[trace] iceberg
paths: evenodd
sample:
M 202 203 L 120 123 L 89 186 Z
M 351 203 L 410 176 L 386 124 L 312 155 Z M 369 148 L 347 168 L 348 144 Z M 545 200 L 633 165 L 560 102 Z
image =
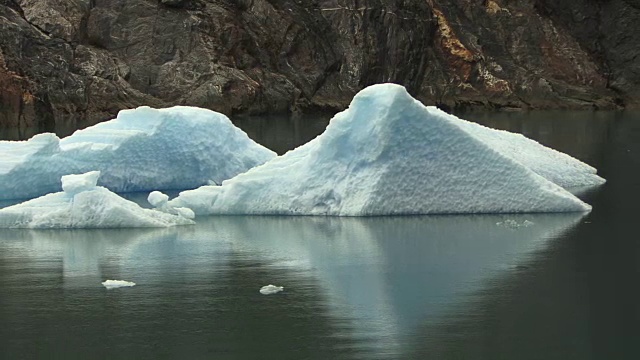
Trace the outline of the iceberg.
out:
M 284 288 L 285 287 L 272 285 L 271 284 L 269 285 L 263 286 L 259 291 L 261 294 L 266 295 L 270 295 L 275 294 L 284 290 Z
M 102 281 L 102 285 L 108 289 L 111 289 L 123 287 L 131 287 L 137 285 L 133 282 L 132 282 L 121 280 L 107 280 L 103 282 Z
M 178 210 L 175 215 L 155 210 L 142 208 L 135 203 L 123 198 L 103 187 L 97 186 L 97 182 L 100 176 L 99 170 L 84 174 L 76 175 L 68 175 L 61 177 L 63 192 L 53 193 L 15 205 L 0 210 L 0 228 L 111 228 L 134 227 L 162 227 L 194 224 L 192 211 Z
M 356 95 L 347 109 L 334 117 L 323 134 L 308 143 L 224 182 L 219 186 L 205 186 L 184 192 L 167 203 L 168 207 L 189 207 L 197 214 L 257 214 L 357 216 L 415 214 L 559 212 L 588 211 L 591 207 L 561 187 L 580 184 L 601 184 L 604 180 L 595 175 L 595 169 L 568 156 L 547 148 L 520 135 L 490 129 L 461 120 L 434 107 L 427 107 L 411 97 L 403 86 L 391 84 L 380 84 L 366 88 Z
M 168 205 L 169 196 L 158 191 L 153 191 L 148 195 L 147 199 L 150 204 L 157 210 L 174 215 L 178 215 L 190 219 L 195 219 L 195 213 L 191 209 L 183 207 L 172 207 Z
M 76 132 L 60 140 L 56 135 L 48 133 L 36 135 L 27 141 L 0 141 L 0 199 L 26 199 L 58 191 L 61 177 L 67 174 L 76 174 L 96 170 L 102 171 L 99 184 L 115 192 L 147 191 L 165 189 L 192 189 L 208 183 L 219 183 L 277 156 L 274 152 L 254 142 L 225 116 L 210 110 L 183 106 L 177 106 L 172 108 L 156 109 L 145 107 L 120 111 L 116 119 L 110 120 Z

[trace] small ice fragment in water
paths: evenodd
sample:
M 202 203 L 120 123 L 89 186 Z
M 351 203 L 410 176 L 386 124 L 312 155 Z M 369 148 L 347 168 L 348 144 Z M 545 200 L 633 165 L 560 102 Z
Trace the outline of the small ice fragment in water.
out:
M 111 289 L 123 287 L 131 287 L 137 285 L 133 282 L 132 282 L 121 280 L 107 280 L 103 282 L 102 281 L 102 285 L 106 287 L 107 289 Z
M 265 286 L 264 286 L 260 289 L 260 293 L 264 295 L 268 295 L 275 294 L 279 292 L 283 291 L 284 288 L 281 286 L 270 285 L 272 284 Z

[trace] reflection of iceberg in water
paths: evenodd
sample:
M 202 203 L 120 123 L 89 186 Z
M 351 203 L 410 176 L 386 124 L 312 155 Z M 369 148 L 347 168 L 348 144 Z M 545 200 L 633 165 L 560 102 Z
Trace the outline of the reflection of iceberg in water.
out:
M 205 234 L 215 233 L 233 240 L 236 251 L 249 252 L 270 260 L 273 266 L 310 271 L 324 287 L 322 295 L 330 302 L 336 317 L 352 319 L 356 337 L 367 339 L 374 352 L 391 351 L 401 339 L 427 318 L 437 316 L 464 294 L 478 288 L 486 278 L 513 267 L 530 253 L 545 246 L 548 240 L 556 237 L 580 220 L 582 216 L 574 214 L 529 214 L 522 215 L 443 216 L 431 217 L 353 218 L 218 217 L 214 218 L 202 218 L 196 232 L 205 227 L 212 227 Z M 497 226 L 498 222 L 509 219 L 534 222 L 529 226 L 515 229 Z
M 375 219 L 320 217 L 256 217 L 221 217 L 201 218 L 197 227 L 210 226 L 217 234 L 234 240 L 234 247 L 237 251 L 253 253 L 269 262 L 270 266 L 298 272 L 302 271 L 309 276 L 316 277 L 322 288 L 317 296 L 328 300 L 330 310 L 335 318 L 356 320 L 353 336 L 367 342 L 369 346 L 378 345 L 382 348 L 392 346 L 389 342 L 375 343 L 383 335 L 388 340 L 395 340 L 389 336 L 398 333 L 393 320 L 393 310 L 388 308 L 390 303 L 384 280 L 372 265 L 385 269 L 384 258 L 373 233 L 371 225 L 376 223 Z M 283 283 L 288 292 L 295 292 L 295 288 Z M 373 349 L 376 353 L 382 349 Z M 370 338 L 375 341 L 365 341 Z
M 24 269 L 41 263 L 36 260 L 62 262 L 62 286 L 68 289 L 104 291 L 100 283 L 106 279 L 126 279 L 138 283 L 129 293 L 137 296 L 129 306 L 139 306 L 139 301 L 155 303 L 153 299 L 190 299 L 181 315 L 189 316 L 188 310 L 197 307 L 213 314 L 214 307 L 228 310 L 215 313 L 215 328 L 227 329 L 235 322 L 250 325 L 258 314 L 269 314 L 272 306 L 279 306 L 279 316 L 287 316 L 287 312 L 309 311 L 304 319 L 310 323 L 321 323 L 337 337 L 346 335 L 355 342 L 346 344 L 367 358 L 390 358 L 399 353 L 409 339 L 425 322 L 436 321 L 454 305 L 464 301 L 466 295 L 484 287 L 488 279 L 506 272 L 527 259 L 527 255 L 545 247 L 549 239 L 559 236 L 582 218 L 580 214 L 509 215 L 352 218 L 282 217 L 200 217 L 198 224 L 190 228 L 55 231 L 11 230 L 4 233 L 0 248 L 1 255 L 25 259 Z M 255 289 L 270 282 L 286 288 L 281 297 L 271 297 L 264 303 L 251 297 L 262 297 Z M 495 225 L 511 218 L 521 224 L 526 220 L 534 223 L 528 227 L 513 228 Z M 164 317 L 162 307 L 144 310 L 154 314 L 151 318 Z M 227 342 L 240 339 L 242 335 L 227 331 Z M 197 318 L 194 326 L 205 327 Z M 289 321 L 304 321 L 292 315 Z
M 154 243 L 161 244 L 163 240 L 167 241 L 176 240 L 179 232 L 174 229 L 84 229 L 62 230 L 5 230 L 3 235 L 4 241 L 3 250 L 15 254 L 19 254 L 26 262 L 31 257 L 35 262 L 42 259 L 61 259 L 63 283 L 65 288 L 74 288 L 99 287 L 105 277 L 132 276 L 136 277 L 136 269 L 146 267 L 148 259 L 143 256 L 135 256 L 136 249 L 145 243 Z M 189 233 L 189 229 L 183 229 L 182 233 Z M 147 255 L 155 254 L 152 252 Z
M 581 215 L 551 214 L 531 215 L 481 216 L 414 218 L 399 222 L 392 218 L 385 219 L 386 224 L 377 224 L 376 236 L 390 268 L 384 275 L 390 294 L 403 294 L 399 296 L 391 295 L 392 307 L 395 311 L 395 318 L 402 330 L 410 330 L 426 320 L 437 316 L 444 310 L 470 292 L 485 285 L 483 281 L 506 270 L 514 268 L 535 251 L 545 247 L 550 239 L 555 238 L 579 221 Z M 505 220 L 526 221 L 534 222 L 531 226 L 516 228 L 503 227 L 495 224 Z

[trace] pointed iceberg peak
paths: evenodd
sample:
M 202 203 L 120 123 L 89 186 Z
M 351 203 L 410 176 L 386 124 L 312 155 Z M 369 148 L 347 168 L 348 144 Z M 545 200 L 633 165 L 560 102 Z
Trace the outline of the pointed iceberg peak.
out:
M 184 192 L 169 202 L 169 206 L 189 207 L 198 214 L 271 214 L 352 216 L 451 213 L 499 213 L 588 211 L 591 207 L 561 187 L 572 182 L 601 183 L 594 169 L 564 154 L 558 153 L 520 135 L 490 129 L 458 119 L 433 107 L 427 107 L 411 97 L 401 85 L 381 84 L 368 87 L 355 96 L 348 109 L 338 114 L 332 119 L 325 132 L 309 143 L 224 182 L 219 186 L 207 186 Z
M 424 106 L 411 96 L 403 86 L 390 83 L 369 86 L 358 93 L 352 100 L 348 109 L 343 112 L 336 115 L 331 122 L 349 122 L 348 126 L 355 130 L 371 126 L 370 122 L 375 121 L 380 125 L 389 124 L 396 120 L 407 119 L 409 118 L 401 116 L 403 111 L 413 106 Z
M 408 92 L 405 87 L 397 84 L 389 83 L 382 83 L 369 86 L 356 94 L 352 100 L 351 105 L 352 107 L 356 102 L 364 101 L 368 103 L 373 102 L 381 104 L 387 103 L 388 105 L 392 105 L 397 102 L 408 101 L 416 101 Z

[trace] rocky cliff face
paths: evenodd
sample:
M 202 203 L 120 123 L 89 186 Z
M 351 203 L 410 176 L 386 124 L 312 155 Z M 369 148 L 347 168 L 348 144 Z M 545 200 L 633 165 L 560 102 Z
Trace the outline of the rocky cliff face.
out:
M 359 89 L 376 82 L 400 82 L 422 101 L 447 107 L 530 108 L 609 108 L 640 105 L 640 59 L 635 34 L 640 26 L 640 0 L 580 1 L 523 0 L 185 0 L 0 0 L 0 126 L 40 126 L 45 130 L 55 124 L 95 123 L 114 116 L 118 110 L 142 105 L 163 106 L 186 104 L 209 108 L 229 114 L 250 114 L 344 108 Z

